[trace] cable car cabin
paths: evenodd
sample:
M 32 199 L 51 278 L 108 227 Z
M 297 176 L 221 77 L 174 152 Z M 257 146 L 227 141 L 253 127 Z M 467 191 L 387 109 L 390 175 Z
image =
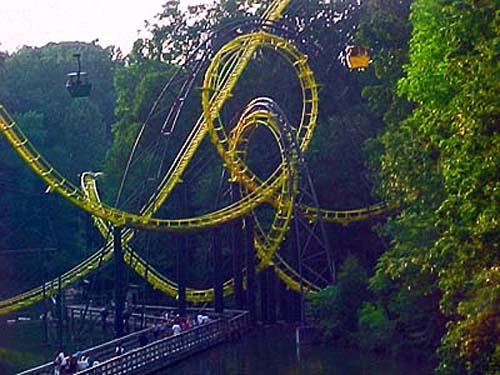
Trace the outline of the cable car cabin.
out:
M 357 70 L 367 68 L 369 64 L 371 59 L 367 49 L 363 47 L 359 46 L 349 46 L 347 49 L 347 64 L 349 68 L 353 70 Z
M 78 70 L 74 72 L 68 74 L 68 78 L 66 82 L 66 87 L 70 95 L 74 98 L 89 97 L 92 86 L 88 80 L 87 73 L 81 71 L 81 63 L 80 58 L 81 56 L 78 52 L 73 55 L 77 60 Z
M 72 72 L 67 75 L 68 78 L 66 82 L 66 88 L 71 96 L 74 98 L 88 97 L 91 91 L 92 85 L 88 80 L 87 73 L 85 72 Z

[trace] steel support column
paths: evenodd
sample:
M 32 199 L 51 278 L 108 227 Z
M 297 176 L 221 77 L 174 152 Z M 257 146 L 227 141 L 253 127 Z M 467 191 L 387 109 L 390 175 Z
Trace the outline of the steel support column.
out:
M 213 269 L 214 275 L 213 279 L 214 285 L 214 308 L 216 313 L 223 313 L 224 308 L 223 293 L 223 272 L 222 261 L 223 263 L 222 254 L 222 243 L 221 232 L 220 228 L 214 228 L 213 231 Z
M 115 312 L 114 323 L 115 337 L 121 337 L 124 333 L 124 326 L 123 313 L 125 302 L 125 279 L 124 281 L 125 272 L 122 243 L 121 242 L 121 228 L 114 227 L 113 232 L 114 262 L 114 292 Z
M 186 315 L 187 306 L 186 295 L 186 273 L 189 245 L 187 234 L 184 233 L 177 236 L 178 241 L 177 245 L 177 260 L 176 258 L 177 268 L 178 294 L 177 299 L 178 297 L 178 311 L 179 315 L 184 316 Z M 188 207 L 187 208 L 188 190 L 187 185 L 182 186 L 182 196 L 181 211 L 183 215 L 187 215 Z
M 264 269 L 259 274 L 260 299 L 260 308 L 261 320 L 266 322 L 269 320 L 268 311 L 269 307 L 268 302 L 268 291 L 269 287 L 268 278 L 268 272 L 267 272 L 269 268 Z
M 58 331 L 58 341 L 59 349 L 63 349 L 64 340 L 63 336 L 64 332 L 63 333 L 64 315 L 64 299 L 62 287 L 62 283 L 61 276 L 59 276 L 58 279 L 58 295 L 57 299 Z
M 246 308 L 249 312 L 252 321 L 256 321 L 256 295 L 255 291 L 256 287 L 256 275 L 255 266 L 256 262 L 254 244 L 254 226 L 253 217 L 247 216 L 245 219 L 245 253 L 246 275 Z
M 237 219 L 230 223 L 231 227 L 231 246 L 233 258 L 233 268 L 234 290 L 235 307 L 238 309 L 243 309 L 245 302 L 245 297 L 243 287 L 243 277 L 242 273 L 243 265 L 243 252 L 244 244 L 242 247 L 242 240 L 245 236 L 242 229 L 243 220 Z M 232 202 L 239 200 L 240 195 L 239 190 L 239 186 L 232 183 L 231 188 Z
M 276 322 L 276 306 L 277 308 L 276 298 L 277 278 L 273 267 L 269 267 L 264 271 L 267 273 L 268 293 L 268 320 L 271 324 Z
M 178 310 L 179 315 L 184 316 L 186 315 L 187 302 L 186 301 L 186 265 L 188 246 L 188 240 L 186 234 L 182 234 L 177 237 L 178 241 L 176 262 L 176 266 L 178 286 L 177 304 Z

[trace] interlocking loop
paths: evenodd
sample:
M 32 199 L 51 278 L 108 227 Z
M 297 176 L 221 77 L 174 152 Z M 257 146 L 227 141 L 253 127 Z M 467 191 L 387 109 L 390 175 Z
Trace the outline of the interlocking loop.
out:
M 49 191 L 57 192 L 77 206 L 93 215 L 94 223 L 104 238 L 108 239 L 112 226 L 124 226 L 122 233 L 122 243 L 125 251 L 124 258 L 127 264 L 154 287 L 172 296 L 177 296 L 177 285 L 150 265 L 131 248 L 130 243 L 134 235 L 134 229 L 140 229 L 182 232 L 217 226 L 248 214 L 265 202 L 274 205 L 275 216 L 267 233 L 258 227 L 255 237 L 255 246 L 260 262 L 258 270 L 271 265 L 288 287 L 295 290 L 316 291 L 321 286 L 305 279 L 278 254 L 278 250 L 289 228 L 294 209 L 294 200 L 298 191 L 297 174 L 298 154 L 306 151 L 316 125 L 319 98 L 317 86 L 306 56 L 298 51 L 289 41 L 263 31 L 259 31 L 232 39 L 217 52 L 206 72 L 202 92 L 203 115 L 199 118 L 157 190 L 138 214 L 122 211 L 101 203 L 97 189 L 95 175 L 89 171 L 82 174 L 80 189 L 65 178 L 39 153 L 5 109 L 0 104 L 0 131 L 20 156 L 48 186 Z M 164 203 L 178 183 L 205 136 L 208 132 L 231 177 L 231 181 L 240 183 L 244 192 L 240 200 L 216 211 L 196 217 L 180 219 L 163 219 L 152 217 Z M 283 117 L 277 105 L 268 99 L 261 98 L 249 103 L 237 124 L 228 136 L 220 119 L 220 111 L 232 93 L 241 75 L 256 51 L 261 48 L 273 50 L 289 63 L 295 73 L 301 88 L 302 104 L 300 122 L 292 129 Z M 63 289 L 87 275 L 112 258 L 113 250 L 112 241 L 108 240 L 104 246 L 81 263 L 58 278 L 27 292 L 0 302 L 0 314 L 28 306 L 57 293 L 59 280 Z M 263 181 L 258 178 L 245 163 L 246 147 L 250 134 L 259 126 L 265 126 L 276 140 L 281 156 L 281 162 L 274 172 Z M 384 212 L 385 206 L 381 204 L 357 210 L 346 211 L 320 210 L 315 207 L 300 206 L 298 214 L 312 221 L 321 220 L 345 224 Z M 201 290 L 186 288 L 187 300 L 193 303 L 207 302 L 213 299 L 214 289 Z M 266 22 L 277 20 L 290 0 L 275 0 L 269 7 L 262 18 Z M 224 296 L 230 295 L 233 291 L 233 279 L 224 282 Z

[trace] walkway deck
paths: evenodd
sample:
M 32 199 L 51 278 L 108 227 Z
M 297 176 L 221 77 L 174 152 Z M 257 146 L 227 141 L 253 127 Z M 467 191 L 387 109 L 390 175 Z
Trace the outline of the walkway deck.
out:
M 99 360 L 101 364 L 77 373 L 77 374 L 94 375 L 105 375 L 146 374 L 151 373 L 223 342 L 231 338 L 235 332 L 245 331 L 250 327 L 249 313 L 244 311 L 228 311 L 224 316 L 207 323 L 192 328 L 178 335 L 166 337 L 152 342 L 144 346 L 139 346 L 139 336 L 144 333 L 150 333 L 151 327 L 145 329 L 86 350 L 82 354 Z M 51 375 L 55 372 L 53 362 L 21 372 L 17 375 Z M 119 356 L 113 356 L 116 345 L 120 345 L 126 349 L 125 353 Z

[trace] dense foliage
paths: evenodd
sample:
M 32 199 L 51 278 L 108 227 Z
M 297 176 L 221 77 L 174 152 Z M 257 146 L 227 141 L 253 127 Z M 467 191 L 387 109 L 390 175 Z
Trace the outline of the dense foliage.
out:
M 439 374 L 496 374 L 500 366 L 500 267 L 499 194 L 500 10 L 496 0 L 369 0 L 295 1 L 288 8 L 282 24 L 296 31 L 295 38 L 299 48 L 310 55 L 317 81 L 321 84 L 319 125 L 306 156 L 322 206 L 334 208 L 358 208 L 382 199 L 395 208 L 385 223 L 379 219 L 344 227 L 333 225 L 327 227 L 337 264 L 341 264 L 337 282 L 309 300 L 309 313 L 320 321 L 331 339 L 373 350 L 399 353 L 418 350 L 427 354 L 437 350 Z M 103 49 L 93 44 L 75 43 L 50 44 L 42 48 L 24 48 L 12 54 L 0 53 L 0 102 L 6 105 L 38 148 L 67 176 L 77 182 L 77 174 L 86 169 L 105 170 L 104 197 L 110 204 L 137 211 L 155 188 L 182 145 L 200 112 L 199 97 L 200 75 L 196 78 L 177 127 L 161 133 L 163 122 L 181 84 L 174 83 L 152 117 L 151 108 L 166 83 L 177 72 L 182 79 L 192 72 L 182 64 L 196 47 L 216 49 L 234 35 L 215 32 L 237 20 L 258 16 L 269 2 L 253 0 L 225 0 L 184 10 L 176 0 L 165 2 L 158 17 L 147 26 L 150 36 L 136 41 L 133 51 L 125 59 L 115 56 L 112 48 Z M 43 193 L 44 187 L 2 142 L 0 165 L 0 249 L 55 245 L 61 249 L 57 259 L 48 259 L 46 270 L 40 270 L 38 258 L 19 258 L 0 263 L 0 286 L 9 281 L 9 289 L 0 292 L 8 296 L 76 263 L 93 245 L 88 236 L 88 218 L 57 198 Z M 290 68 L 270 51 L 260 51 L 249 65 L 222 114 L 229 123 L 243 106 L 257 95 L 269 95 L 282 105 L 293 122 L 297 120 L 297 86 Z M 220 188 L 227 181 L 211 143 L 204 142 L 179 185 L 160 214 L 172 217 L 195 215 L 208 211 L 220 204 Z M 139 234 L 133 244 L 153 264 L 170 275 L 175 275 L 175 252 L 181 243 L 169 235 Z M 204 233 L 189 236 L 189 280 L 204 287 L 212 283 L 211 236 Z M 74 69 L 73 52 L 82 52 L 84 68 L 92 73 L 94 88 L 91 100 L 71 100 L 64 89 L 64 74 Z M 272 143 L 260 132 L 249 152 L 248 164 L 263 176 L 273 167 Z M 372 54 L 372 65 L 364 72 L 350 72 L 344 64 L 346 44 L 365 44 Z M 21 270 L 35 271 L 30 281 L 14 277 Z M 131 159 L 130 154 L 142 126 L 145 130 Z M 224 243 L 224 258 L 229 265 L 231 252 Z
M 438 348 L 438 374 L 492 374 L 499 370 L 499 315 L 498 182 L 498 97 L 499 93 L 498 40 L 498 5 L 494 2 L 416 1 L 412 3 L 410 22 L 408 18 L 411 1 L 374 1 L 368 3 L 356 37 L 370 47 L 373 54 L 375 79 L 367 80 L 364 92 L 369 109 L 384 122 L 385 129 L 381 135 L 366 144 L 378 196 L 400 209 L 380 231 L 381 236 L 390 241 L 388 249 L 377 261 L 376 272 L 369 282 L 372 295 L 359 311 L 357 344 L 368 348 L 401 352 L 406 349 Z M 330 318 L 322 320 L 328 325 L 342 305 L 328 294 L 324 300 L 329 301 Z
M 109 126 L 114 120 L 113 108 L 115 99 L 113 77 L 117 62 L 112 48 L 105 49 L 93 44 L 67 42 L 36 48 L 25 47 L 10 55 L 2 55 L 0 66 L 0 102 L 9 109 L 32 142 L 51 163 L 72 182 L 79 184 L 79 173 L 88 170 L 101 170 L 110 138 Z M 49 276 L 55 276 L 63 269 L 67 269 L 91 250 L 88 218 L 59 197 L 44 193 L 45 187 L 26 165 L 25 166 L 2 138 L 1 142 L 2 154 L 0 161 L 0 249 L 57 248 L 57 253 L 23 253 L 2 257 L 0 262 L 2 279 L 0 292 L 3 296 L 12 295 L 12 290 L 37 285 Z M 72 99 L 66 91 L 65 84 L 66 74 L 76 69 L 76 61 L 72 55 L 78 52 L 83 55 L 83 68 L 89 72 L 94 87 L 90 99 Z
M 140 128 L 146 126 L 138 146 L 132 169 L 127 173 L 119 202 L 136 202 L 134 197 L 139 193 L 147 196 L 158 181 L 155 173 L 171 163 L 200 112 L 199 90 L 193 90 L 179 122 L 171 136 L 158 136 L 163 119 L 175 96 L 175 90 L 169 90 L 159 105 L 164 117 L 149 116 L 149 111 L 167 81 L 200 43 L 210 37 L 210 43 L 204 45 L 196 53 L 213 47 L 215 52 L 224 41 L 236 35 L 223 29 L 235 21 L 259 15 L 268 3 L 261 1 L 222 1 L 211 6 L 197 6 L 183 12 L 179 1 L 168 1 L 154 22 L 149 23 L 150 36 L 137 41 L 125 67 L 116 74 L 117 102 L 116 112 L 120 118 L 113 128 L 114 139 L 106 162 L 107 190 L 111 202 L 123 177 L 123 169 Z M 333 208 L 353 208 L 362 207 L 374 202 L 370 194 L 371 186 L 363 160 L 363 141 L 376 134 L 376 128 L 372 126 L 374 120 L 363 104 L 358 76 L 347 69 L 342 60 L 347 43 L 352 39 L 361 11 L 356 1 L 309 1 L 305 4 L 295 1 L 284 16 L 286 25 L 298 30 L 295 39 L 300 49 L 315 57 L 311 59 L 317 80 L 321 85 L 320 120 L 307 157 L 322 205 Z M 239 81 L 233 96 L 225 106 L 223 114 L 227 123 L 231 123 L 242 107 L 256 96 L 269 95 L 282 105 L 292 122 L 298 120 L 300 107 L 300 90 L 291 67 L 272 51 L 263 50 L 249 65 Z M 210 142 L 205 142 L 201 147 L 183 179 L 185 183 L 174 191 L 162 213 L 171 217 L 178 216 L 183 188 L 188 191 L 187 211 L 193 215 L 213 210 L 220 182 L 221 164 Z M 364 267 L 369 268 L 381 252 L 381 243 L 371 228 L 372 223 L 368 222 L 346 228 L 334 225 L 329 232 L 337 261 L 341 262 L 351 253 L 357 253 Z M 268 174 L 275 162 L 269 150 L 276 146 L 264 135 L 250 145 L 248 164 L 260 175 Z M 192 278 L 211 279 L 210 270 L 201 272 L 207 265 L 206 239 L 197 238 L 191 240 Z M 156 239 L 151 245 L 149 258 L 156 265 L 172 263 L 176 245 L 167 240 Z M 164 150 L 161 158 L 148 157 L 149 153 L 141 150 Z M 189 75 L 189 67 L 181 67 L 182 74 Z M 194 86 L 199 88 L 202 84 L 198 76 Z M 140 205 L 126 207 L 137 210 Z M 329 32 L 323 32 L 326 24 Z
M 345 260 L 340 268 L 337 283 L 322 290 L 317 294 L 312 296 L 310 300 L 310 314 L 320 320 L 325 331 L 325 334 L 328 339 L 347 340 L 357 326 L 357 313 L 368 296 L 367 284 L 368 278 L 366 271 L 360 264 L 358 259 L 353 256 L 349 256 Z
M 499 285 L 500 263 L 498 220 L 499 214 L 498 183 L 499 147 L 498 124 L 499 83 L 498 48 L 499 33 L 498 4 L 493 1 L 415 1 L 412 6 L 411 20 L 413 28 L 410 44 L 410 60 L 405 69 L 405 78 L 399 81 L 397 104 L 406 99 L 414 108 L 409 115 L 393 107 L 387 119 L 387 130 L 380 138 L 383 148 L 377 173 L 380 180 L 378 191 L 381 197 L 400 206 L 402 211 L 385 225 L 385 234 L 391 238 L 391 248 L 380 258 L 372 285 L 380 294 L 379 300 L 384 301 L 384 295 L 393 301 L 395 296 L 407 294 L 411 315 L 418 311 L 434 317 L 436 329 L 443 319 L 438 316 L 437 301 L 446 322 L 446 331 L 438 351 L 440 363 L 437 371 L 442 374 L 492 374 L 499 370 Z

